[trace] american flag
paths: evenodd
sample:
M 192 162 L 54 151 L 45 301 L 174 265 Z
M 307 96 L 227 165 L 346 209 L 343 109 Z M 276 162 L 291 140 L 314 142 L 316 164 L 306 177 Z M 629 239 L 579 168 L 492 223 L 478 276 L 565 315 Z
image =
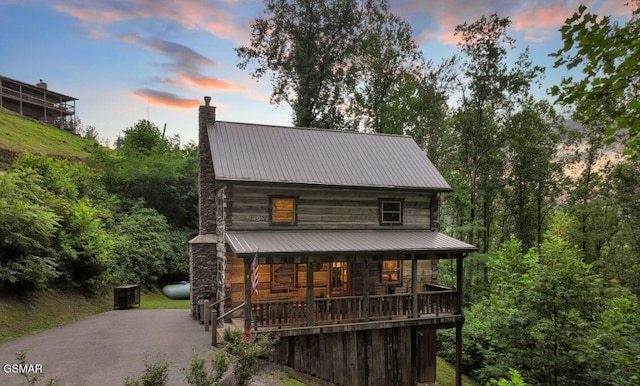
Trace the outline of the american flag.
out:
M 258 274 L 259 273 L 258 266 L 258 254 L 256 251 L 252 264 L 252 272 L 253 276 L 252 281 L 252 293 L 257 295 L 258 291 L 258 283 L 259 279 Z

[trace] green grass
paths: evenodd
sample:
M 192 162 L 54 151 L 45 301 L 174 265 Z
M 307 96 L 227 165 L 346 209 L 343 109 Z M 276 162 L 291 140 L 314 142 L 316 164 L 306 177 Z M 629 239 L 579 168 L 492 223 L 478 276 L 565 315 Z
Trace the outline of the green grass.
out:
M 0 343 L 24 337 L 44 330 L 62 325 L 102 312 L 113 309 L 113 298 L 106 295 L 96 296 L 92 298 L 88 298 L 76 293 L 50 292 L 41 292 L 18 297 L 0 294 Z
M 437 356 L 436 371 L 436 379 L 438 383 L 442 386 L 454 386 L 455 384 L 456 376 L 455 367 L 453 366 L 443 359 Z M 462 384 L 464 386 L 478 386 L 472 379 L 468 377 L 463 375 Z
M 89 150 L 95 146 L 92 141 L 79 137 L 54 127 L 27 119 L 4 108 L 0 107 L 0 149 L 4 159 L 11 154 L 19 154 L 25 152 L 36 154 L 42 154 L 54 157 L 83 160 L 89 157 Z
M 286 382 L 283 386 L 305 386 L 305 384 L 298 381 L 298 380 L 290 378 Z
M 170 299 L 160 293 L 154 292 L 148 292 L 144 291 L 141 293 L 140 306 L 141 309 L 190 309 L 190 299 L 178 300 Z
M 64 292 L 41 292 L 20 296 L 0 295 L 0 343 L 6 342 L 37 333 L 44 330 L 63 325 L 86 317 L 113 309 L 113 291 L 105 290 L 102 294 L 89 298 L 76 293 Z M 172 300 L 159 293 L 151 292 L 142 292 L 140 308 L 145 309 L 188 309 L 190 305 L 189 300 Z

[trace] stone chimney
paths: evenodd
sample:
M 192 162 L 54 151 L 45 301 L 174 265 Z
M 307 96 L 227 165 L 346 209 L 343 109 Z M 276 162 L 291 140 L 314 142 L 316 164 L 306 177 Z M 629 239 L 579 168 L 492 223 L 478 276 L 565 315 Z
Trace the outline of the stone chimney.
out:
M 223 295 L 224 291 L 217 291 L 217 283 L 220 279 L 220 266 L 217 256 L 218 246 L 216 232 L 217 225 L 216 212 L 216 186 L 208 132 L 208 127 L 215 123 L 215 107 L 210 105 L 211 97 L 205 96 L 205 105 L 199 107 L 199 176 L 198 185 L 199 207 L 199 235 L 190 241 L 190 262 L 191 314 L 194 319 L 203 318 L 203 304 L 205 300 L 214 301 L 218 295 Z
M 216 186 L 210 145 L 208 133 L 208 126 L 215 124 L 215 107 L 210 105 L 211 97 L 205 95 L 205 105 L 199 107 L 199 186 L 199 235 L 216 234 L 216 223 L 215 192 Z

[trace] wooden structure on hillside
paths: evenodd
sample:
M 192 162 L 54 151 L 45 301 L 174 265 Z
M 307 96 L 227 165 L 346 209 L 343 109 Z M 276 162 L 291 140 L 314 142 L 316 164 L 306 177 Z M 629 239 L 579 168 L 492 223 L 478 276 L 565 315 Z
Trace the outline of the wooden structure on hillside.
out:
M 463 260 L 475 247 L 438 232 L 439 193 L 452 190 L 413 140 L 408 137 L 215 121 L 215 108 L 207 104 L 200 107 L 200 234 L 191 241 L 191 301 L 194 318 L 202 301 L 221 302 L 220 315 L 235 308 L 242 314 L 245 330 L 276 331 L 282 336 L 273 359 L 340 385 L 392 385 L 435 384 L 436 329 L 456 328 L 458 360 L 461 354 L 461 330 L 464 319 L 461 305 Z M 457 284 L 454 289 L 437 285 L 437 262 L 441 259 L 454 259 L 457 265 Z M 462 379 L 458 366 L 458 385 Z
M 46 83 L 41 80 L 38 84 L 33 85 L 2 76 L 0 76 L 0 106 L 24 116 L 71 132 L 75 132 L 76 121 L 75 116 L 75 103 L 78 99 L 49 90 Z

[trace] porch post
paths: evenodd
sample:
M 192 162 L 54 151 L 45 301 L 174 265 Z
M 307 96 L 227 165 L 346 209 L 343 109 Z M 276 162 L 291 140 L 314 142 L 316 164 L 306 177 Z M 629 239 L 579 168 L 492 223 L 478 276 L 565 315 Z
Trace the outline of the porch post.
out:
M 412 318 L 418 318 L 418 297 L 417 284 L 418 280 L 417 273 L 417 262 L 415 254 L 411 254 L 412 268 Z
M 456 383 L 455 381 L 456 386 L 462 386 L 462 368 L 461 364 L 462 358 L 462 328 L 463 322 L 456 323 Z
M 247 331 L 251 330 L 251 273 L 250 260 L 246 258 L 243 258 L 244 264 L 244 330 Z
M 309 262 L 307 264 L 306 286 L 307 316 L 307 326 L 312 326 L 315 324 L 314 321 L 314 276 L 313 263 Z
M 463 272 L 463 256 L 461 255 L 456 258 L 457 278 L 456 276 L 457 284 L 457 293 L 458 291 L 457 301 L 458 313 L 462 316 L 462 320 L 456 324 L 456 386 L 462 386 L 462 367 L 461 363 L 462 359 L 462 327 L 464 322 L 463 301 L 463 285 L 464 281 Z
M 463 256 L 458 256 L 456 259 L 456 265 L 457 273 L 456 271 L 457 305 L 457 312 L 462 315 L 463 313 L 463 285 L 464 281 L 463 272 Z
M 369 261 L 367 260 L 364 265 L 365 266 L 363 274 L 363 310 L 364 322 L 368 322 L 370 318 L 370 314 L 369 281 Z

